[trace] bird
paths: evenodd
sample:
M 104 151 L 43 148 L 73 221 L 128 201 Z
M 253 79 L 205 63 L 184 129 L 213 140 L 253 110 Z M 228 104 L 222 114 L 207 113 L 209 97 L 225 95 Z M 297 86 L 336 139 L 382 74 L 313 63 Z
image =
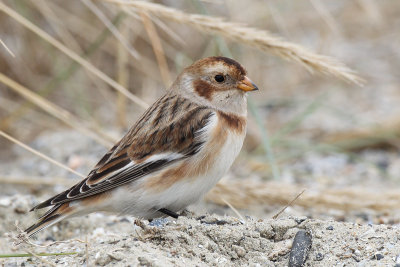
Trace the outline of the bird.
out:
M 215 56 L 198 60 L 183 70 L 163 96 L 147 109 L 137 122 L 128 130 L 124 137 L 109 150 L 89 173 L 87 177 L 70 188 L 33 207 L 31 211 L 49 207 L 51 208 L 31 226 L 25 230 L 24 234 L 30 237 L 62 220 L 99 211 L 131 215 L 137 218 L 151 220 L 155 218 L 170 216 L 175 218 L 179 216 L 178 212 L 197 201 L 216 184 L 228 170 L 241 150 L 247 129 L 247 94 L 259 89 L 247 76 L 247 72 L 241 64 L 229 57 Z

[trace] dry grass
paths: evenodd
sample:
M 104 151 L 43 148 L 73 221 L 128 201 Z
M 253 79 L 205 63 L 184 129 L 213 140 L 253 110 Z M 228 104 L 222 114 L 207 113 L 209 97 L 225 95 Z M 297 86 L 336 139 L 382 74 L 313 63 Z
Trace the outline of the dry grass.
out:
M 161 41 L 153 24 L 150 17 L 145 13 L 140 13 L 141 18 L 144 26 L 151 42 L 153 49 L 155 55 L 158 63 L 161 75 L 165 86 L 167 87 L 172 84 L 169 71 L 167 62 Z
M 15 57 L 14 53 L 6 46 L 4 42 L 0 39 L 0 43 L 12 57 Z
M 82 178 L 85 178 L 85 176 L 79 173 L 74 170 L 63 164 L 58 162 L 51 158 L 30 147 L 16 139 L 5 133 L 1 131 L 0 130 L 0 135 L 7 139 L 8 140 L 16 144 L 38 156 L 50 162 L 55 165 L 68 171 Z
M 269 205 L 280 205 L 284 207 L 291 206 L 300 206 L 306 208 L 319 210 L 332 209 L 347 211 L 365 211 L 388 212 L 398 210 L 400 206 L 400 201 L 397 196 L 400 194 L 400 190 L 394 189 L 388 190 L 384 192 L 378 192 L 374 189 L 354 186 L 344 189 L 314 188 L 307 191 L 306 186 L 276 182 L 255 182 L 252 180 L 243 180 L 234 182 L 220 182 L 206 195 L 205 199 L 210 202 L 223 206 L 227 205 L 237 213 L 239 218 L 241 217 L 236 209 L 246 209 L 250 210 Z M 71 186 L 76 182 L 66 178 L 58 177 L 42 177 L 28 176 L 24 177 L 10 176 L 0 176 L 0 182 L 3 184 L 9 184 L 27 186 L 47 186 L 64 185 L 66 188 Z
M 98 142 L 103 145 L 108 146 L 112 145 L 116 140 L 109 136 L 105 133 L 93 127 L 89 127 L 87 123 L 82 122 L 77 118 L 67 111 L 63 109 L 41 97 L 35 93 L 12 80 L 0 72 L 0 81 L 31 102 L 51 115 L 59 119 L 68 125 L 87 136 L 94 139 Z
M 312 72 L 313 71 L 331 75 L 359 85 L 363 84 L 363 80 L 357 76 L 355 72 L 335 59 L 313 53 L 301 46 L 296 44 L 284 41 L 280 38 L 273 35 L 265 31 L 235 23 L 226 21 L 222 18 L 193 14 L 189 14 L 176 9 L 171 8 L 161 5 L 147 2 L 137 1 L 122 1 L 106 0 L 104 1 L 120 5 L 132 7 L 139 11 L 145 11 L 162 18 L 170 20 L 187 25 L 192 26 L 204 32 L 209 33 L 217 34 L 233 40 L 240 43 L 255 47 L 265 52 L 274 54 L 286 60 L 299 63 Z
M 98 78 L 106 83 L 130 99 L 135 103 L 144 108 L 148 108 L 148 104 L 141 99 L 131 93 L 125 88 L 123 87 L 104 73 L 87 61 L 57 40 L 35 25 L 4 4 L 0 2 L 0 10 L 1 10 L 11 17 L 16 20 L 22 25 L 26 27 L 33 32 L 58 49 L 66 55 L 81 65 L 89 71 Z
M 356 151 L 368 149 L 380 149 L 393 148 L 397 149 L 400 148 L 400 121 L 396 118 L 388 119 L 386 118 L 375 125 L 356 129 L 332 133 L 322 136 L 321 137 L 321 141 L 330 145 L 341 148 L 341 149 L 351 151 Z
M 206 197 L 207 200 L 220 205 L 227 205 L 222 199 L 228 202 L 236 208 L 247 209 L 257 208 L 258 206 L 273 205 L 285 205 L 296 197 L 293 205 L 313 209 L 334 209 L 346 211 L 359 211 L 372 210 L 380 212 L 384 212 L 398 210 L 400 206 L 400 201 L 398 197 L 400 191 L 396 189 L 389 190 L 385 192 L 378 192 L 374 189 L 358 187 L 349 187 L 345 189 L 330 189 L 326 188 L 305 190 L 305 186 L 292 184 L 287 184 L 280 182 L 256 182 L 252 180 L 241 181 L 217 184 Z M 297 197 L 302 190 L 304 191 L 298 199 Z

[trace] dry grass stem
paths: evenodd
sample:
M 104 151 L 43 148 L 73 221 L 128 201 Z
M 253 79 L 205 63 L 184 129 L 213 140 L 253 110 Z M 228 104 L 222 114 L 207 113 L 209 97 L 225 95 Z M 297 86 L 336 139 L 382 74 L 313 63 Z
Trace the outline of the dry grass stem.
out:
M 158 28 L 164 32 L 173 40 L 179 44 L 183 46 L 186 44 L 185 40 L 181 37 L 172 29 L 168 26 L 162 21 L 156 17 L 152 17 L 154 18 L 151 18 L 155 25 L 159 27 Z
M 65 26 L 67 26 L 60 19 L 53 11 L 48 5 L 48 1 L 44 0 L 41 0 L 37 1 L 32 1 L 31 4 L 36 7 L 36 8 L 43 16 L 49 23 L 49 24 L 59 38 L 72 49 L 76 50 L 74 51 L 82 52 L 82 49 L 80 45 L 74 37 L 68 30 Z
M 0 175 L 0 184 L 20 185 L 25 186 L 51 186 L 62 185 L 68 187 L 72 186 L 76 181 L 72 179 L 68 178 L 57 177 L 27 176 L 6 176 Z M 79 173 L 77 173 L 78 176 L 83 177 L 83 175 Z
M 309 0 L 315 9 L 317 11 L 328 26 L 335 35 L 340 36 L 341 34 L 339 27 L 335 20 L 331 14 L 327 9 L 324 4 L 321 0 Z
M 366 13 L 369 19 L 375 23 L 377 25 L 381 25 L 384 23 L 384 19 L 381 12 L 381 8 L 379 5 L 379 1 L 369 0 L 358 0 L 357 2 Z
M 125 38 L 118 30 L 113 24 L 106 16 L 92 1 L 88 0 L 80 0 L 103 22 L 103 23 L 110 31 L 119 41 L 122 45 L 129 53 L 134 58 L 138 59 L 140 58 L 140 54 L 133 48 Z
M 288 207 L 292 206 L 297 199 L 305 192 L 305 189 L 304 189 L 298 194 L 297 194 L 295 198 L 294 198 L 286 205 L 276 214 L 271 218 L 273 219 L 277 219 Z
M 91 127 L 87 126 L 86 127 L 87 123 L 82 122 L 77 118 L 69 112 L 43 98 L 37 94 L 24 87 L 13 80 L 6 76 L 2 73 L 0 73 L 0 81 L 31 102 L 52 116 L 55 117 L 85 135 L 93 139 L 99 143 L 107 147 L 111 146 L 116 140 L 101 131 L 97 130 L 95 127 Z
M 2 131 L 0 131 L 0 135 L 25 149 L 34 154 L 48 161 L 53 164 L 70 172 L 83 178 L 85 178 L 85 176 L 79 173 L 65 165 L 49 157 L 38 151 L 37 150 L 30 147 L 18 140 L 7 134 Z
M 373 148 L 386 148 L 390 147 L 395 148 L 400 148 L 400 120 L 391 118 L 376 125 L 365 128 L 326 134 L 327 135 L 322 136 L 320 141 L 324 143 L 338 147 L 345 150 L 357 150 Z
M 55 39 L 44 31 L 16 12 L 12 9 L 5 5 L 4 3 L 0 2 L 0 9 L 8 15 L 17 21 L 22 25 L 30 30 L 61 51 L 66 55 L 88 70 L 97 77 L 102 80 L 110 86 L 116 90 L 122 93 L 135 103 L 141 107 L 145 109 L 150 106 L 138 97 L 134 95 L 126 89 L 90 63 Z
M 25 249 L 26 252 L 32 255 L 44 264 L 44 266 L 50 266 L 57 267 L 57 265 L 52 262 L 51 262 L 47 260 L 42 257 L 41 257 L 29 249 Z
M 33 1 L 31 2 L 43 15 L 49 23 L 57 35 L 66 45 L 82 55 L 86 54 L 84 50 L 79 43 L 75 38 L 70 32 L 65 22 L 60 15 L 55 13 L 53 10 L 59 12 L 63 8 L 58 8 L 54 6 L 52 7 L 49 6 L 50 2 L 46 0 L 42 0 L 40 1 Z M 98 78 L 92 75 L 87 76 L 100 90 L 104 90 L 105 86 Z M 83 68 L 88 74 L 90 74 L 90 70 Z M 82 32 L 82 23 L 80 29 Z
M 12 57 L 15 57 L 15 55 L 7 46 L 0 38 L 0 42 L 1 44 Z
M 355 72 L 340 62 L 333 58 L 313 53 L 299 45 L 284 41 L 278 37 L 272 35 L 266 31 L 242 25 L 237 23 L 225 21 L 221 18 L 195 14 L 189 14 L 176 9 L 157 4 L 140 1 L 126 1 L 104 0 L 104 1 L 123 6 L 129 6 L 135 9 L 139 12 L 147 12 L 162 18 L 191 26 L 196 28 L 204 32 L 217 34 L 233 40 L 259 49 L 265 52 L 272 53 L 286 60 L 299 63 L 312 72 L 319 72 L 337 77 L 347 81 L 358 85 L 362 85 L 363 81 Z
M 155 56 L 158 63 L 160 72 L 163 80 L 164 85 L 167 87 L 171 85 L 171 80 L 167 62 L 164 51 L 162 46 L 161 41 L 158 35 L 155 27 L 147 13 L 142 12 L 140 13 L 144 27 L 148 35 L 152 45 Z
M 118 42 L 117 45 L 117 79 L 118 83 L 127 88 L 129 81 L 129 58 L 126 49 L 124 49 L 122 43 Z M 123 128 L 127 127 L 127 98 L 122 94 L 118 91 L 116 106 L 118 125 Z M 130 31 L 128 26 L 125 23 L 122 27 L 121 32 L 129 39 L 130 35 Z
M 316 190 L 309 189 L 296 200 L 295 205 L 308 208 L 321 209 L 335 209 L 347 211 L 359 211 L 365 209 L 379 211 L 392 211 L 400 208 L 399 190 L 387 190 L 384 192 L 378 192 L 373 188 L 349 187 L 345 189 L 329 189 L 323 188 Z M 301 190 L 305 186 L 275 182 L 257 182 L 244 180 L 226 183 L 219 182 L 206 196 L 206 200 L 221 205 L 225 205 L 221 198 L 226 200 L 237 208 L 243 209 L 248 209 L 260 205 L 274 204 L 283 205 L 287 205 L 288 201 Z
M 223 198 L 220 199 L 239 217 L 241 221 L 245 222 L 246 220 L 244 218 L 239 212 L 231 203 L 227 201 Z
M 41 257 L 30 249 L 25 247 L 21 248 L 21 244 L 26 245 L 24 244 L 36 246 L 30 242 L 28 237 L 26 233 L 21 229 L 18 227 L 18 223 L 17 221 L 15 225 L 19 233 L 17 236 L 12 235 L 8 233 L 6 233 L 6 237 L 7 235 L 13 242 L 14 247 L 18 247 L 17 246 L 28 254 L 29 254 L 36 258 L 44 264 L 43 266 L 52 266 L 56 267 L 58 266 L 53 263 L 48 261 L 42 257 Z

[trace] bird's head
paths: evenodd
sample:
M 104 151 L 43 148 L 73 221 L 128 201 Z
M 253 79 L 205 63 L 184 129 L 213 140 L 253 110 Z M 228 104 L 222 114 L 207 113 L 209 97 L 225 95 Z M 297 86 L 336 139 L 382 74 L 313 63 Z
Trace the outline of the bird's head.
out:
M 183 71 L 172 88 L 177 88 L 181 93 L 202 104 L 224 111 L 236 113 L 242 115 L 246 113 L 246 98 L 247 92 L 258 90 L 257 86 L 246 76 L 246 71 L 239 63 L 232 59 L 224 57 L 209 57 L 197 61 Z

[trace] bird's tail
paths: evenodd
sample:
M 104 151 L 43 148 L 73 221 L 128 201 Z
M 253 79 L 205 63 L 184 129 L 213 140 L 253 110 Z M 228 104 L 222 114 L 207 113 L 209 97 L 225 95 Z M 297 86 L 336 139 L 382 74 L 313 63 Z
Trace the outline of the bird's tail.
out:
M 70 203 L 61 203 L 63 204 L 58 204 L 56 205 L 48 211 L 41 217 L 39 219 L 36 223 L 31 226 L 24 231 L 29 237 L 31 237 L 41 231 L 62 220 L 75 214 L 75 209 L 71 207 L 70 208 Z

